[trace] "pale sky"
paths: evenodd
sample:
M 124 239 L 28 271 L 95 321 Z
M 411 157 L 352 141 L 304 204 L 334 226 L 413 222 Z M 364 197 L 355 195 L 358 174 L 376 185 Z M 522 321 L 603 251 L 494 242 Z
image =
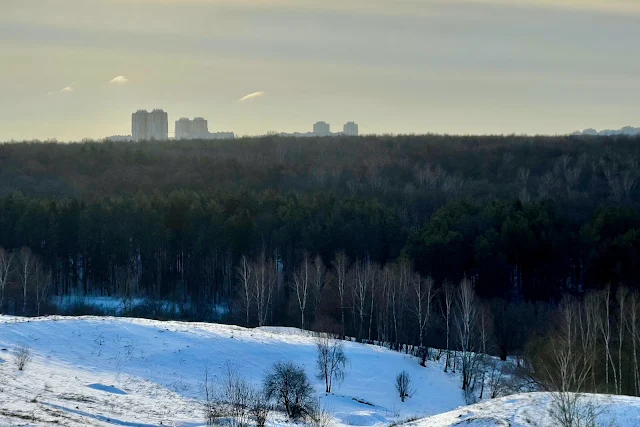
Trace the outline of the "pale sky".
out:
M 328 121 L 337 132 L 347 120 L 358 122 L 362 133 L 563 133 L 590 127 L 601 129 L 640 125 L 640 0 L 132 0 L 0 0 L 0 140 L 43 139 L 75 140 L 130 133 L 130 114 L 137 109 L 164 108 L 171 123 L 183 116 L 207 118 L 211 131 L 234 131 L 237 135 L 282 131 L 309 131 L 316 120 Z

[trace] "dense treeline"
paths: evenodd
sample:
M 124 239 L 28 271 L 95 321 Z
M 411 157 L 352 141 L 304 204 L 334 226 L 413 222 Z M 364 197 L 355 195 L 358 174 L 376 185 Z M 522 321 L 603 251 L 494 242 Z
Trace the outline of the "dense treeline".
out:
M 79 293 L 84 294 L 116 295 L 124 278 L 134 281 L 137 294 L 160 298 L 199 298 L 217 302 L 233 297 L 237 280 L 236 268 L 242 255 L 254 259 L 263 251 L 276 259 L 284 282 L 290 281 L 304 254 L 319 255 L 325 266 L 331 264 L 337 251 L 345 251 L 350 259 L 361 259 L 383 265 L 404 255 L 424 277 L 430 276 L 439 284 L 468 277 L 481 297 L 501 297 L 509 300 L 556 301 L 563 292 L 578 293 L 610 283 L 637 286 L 640 251 L 640 219 L 633 209 L 625 207 L 598 208 L 584 224 L 562 214 L 552 201 L 525 203 L 519 201 L 451 202 L 440 209 L 419 229 L 414 231 L 407 227 L 400 212 L 373 199 L 351 198 L 339 199 L 327 193 L 307 195 L 279 195 L 273 192 L 205 195 L 193 192 L 180 191 L 167 194 L 125 196 L 89 201 L 24 198 L 15 194 L 0 199 L 0 244 L 9 251 L 29 246 L 52 273 L 54 289 L 57 294 Z
M 640 195 L 640 188 L 636 187 L 640 150 L 639 137 L 477 137 L 437 136 L 418 136 L 304 139 L 270 137 L 220 141 L 144 142 L 140 143 L 86 142 L 74 144 L 36 143 L 0 144 L 0 196 L 18 191 L 26 195 L 87 198 L 158 191 L 164 193 L 181 189 L 197 191 L 259 191 L 276 187 L 281 192 L 330 192 L 338 197 L 358 195 L 377 198 L 385 203 L 401 206 L 408 223 L 413 226 L 422 222 L 447 200 L 472 197 L 476 199 L 493 198 L 526 200 L 550 197 L 582 211 L 604 203 L 633 203 Z
M 490 313 L 495 351 L 504 356 L 523 349 L 535 318 L 542 330 L 551 308 L 567 292 L 579 297 L 607 286 L 637 289 L 640 257 L 640 219 L 638 215 L 640 139 L 625 137 L 491 137 L 408 136 L 318 139 L 264 138 L 217 141 L 118 143 L 21 143 L 0 145 L 0 244 L 12 266 L 2 287 L 2 311 L 28 315 L 40 311 L 44 294 L 106 295 L 127 298 L 142 296 L 191 304 L 192 318 L 210 319 L 213 304 L 230 306 L 232 321 L 248 325 L 283 324 L 331 329 L 364 339 L 448 346 L 449 333 L 441 302 L 450 284 L 468 283 Z M 437 309 L 427 305 L 426 283 L 438 297 Z M 24 280 L 24 262 L 29 253 L 34 275 Z

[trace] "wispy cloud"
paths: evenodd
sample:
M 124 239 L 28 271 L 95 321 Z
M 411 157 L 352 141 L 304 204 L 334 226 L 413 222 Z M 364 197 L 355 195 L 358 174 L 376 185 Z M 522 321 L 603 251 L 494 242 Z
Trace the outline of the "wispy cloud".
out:
M 74 90 L 72 86 L 68 86 L 64 87 L 64 88 L 60 90 L 60 92 L 67 93 L 73 92 Z
M 130 83 L 130 80 L 128 79 L 124 76 L 116 76 L 109 82 L 110 84 L 123 85 Z
M 265 92 L 263 91 L 257 91 L 259 92 L 254 92 L 247 95 L 241 98 L 240 98 L 238 102 L 243 102 L 254 98 L 261 97 L 265 95 Z

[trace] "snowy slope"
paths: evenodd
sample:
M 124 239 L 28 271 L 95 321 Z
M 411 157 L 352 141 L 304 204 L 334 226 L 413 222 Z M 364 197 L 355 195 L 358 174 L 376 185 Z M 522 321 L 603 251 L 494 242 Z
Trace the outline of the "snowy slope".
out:
M 205 367 L 213 374 L 219 374 L 227 361 L 235 363 L 247 379 L 258 385 L 271 365 L 277 360 L 291 360 L 305 367 L 324 406 L 334 414 L 336 425 L 384 425 L 410 417 L 424 417 L 452 410 L 464 404 L 458 381 L 434 365 L 422 368 L 414 358 L 378 347 L 345 342 L 345 349 L 351 363 L 344 383 L 334 389 L 335 395 L 324 396 L 324 385 L 315 379 L 315 340 L 310 334 L 291 328 L 271 328 L 249 329 L 225 325 L 156 321 L 137 319 L 91 317 L 72 318 L 56 317 L 29 319 L 0 316 L 0 367 L 0 425 L 58 425 L 143 426 L 172 425 L 190 427 L 204 425 L 200 401 Z M 396 395 L 393 384 L 396 374 L 403 369 L 408 371 L 416 386 L 416 394 L 403 404 Z M 33 360 L 22 373 L 15 366 L 12 353 L 21 345 L 29 345 L 33 354 Z
M 403 425 L 403 427 L 455 427 L 547 427 L 556 425 L 549 415 L 549 409 L 551 402 L 550 393 L 524 393 L 487 401 L 409 423 Z M 586 398 L 591 400 L 597 404 L 598 411 L 602 411 L 597 421 L 604 427 L 633 427 L 640 426 L 640 399 L 635 397 L 600 395 L 592 395 Z

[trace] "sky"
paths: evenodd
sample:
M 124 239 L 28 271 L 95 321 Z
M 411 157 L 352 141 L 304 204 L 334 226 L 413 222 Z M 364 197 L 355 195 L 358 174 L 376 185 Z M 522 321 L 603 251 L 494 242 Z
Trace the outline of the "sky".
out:
M 338 132 L 346 121 L 357 121 L 361 133 L 556 134 L 587 128 L 607 129 L 640 125 L 640 0 L 130 0 L 0 0 L 0 141 L 55 138 L 62 141 L 130 134 L 131 113 L 138 109 L 162 108 L 169 113 L 170 131 L 178 118 L 200 116 L 208 119 L 210 131 L 233 131 L 238 135 L 311 130 L 314 121 L 326 121 Z

